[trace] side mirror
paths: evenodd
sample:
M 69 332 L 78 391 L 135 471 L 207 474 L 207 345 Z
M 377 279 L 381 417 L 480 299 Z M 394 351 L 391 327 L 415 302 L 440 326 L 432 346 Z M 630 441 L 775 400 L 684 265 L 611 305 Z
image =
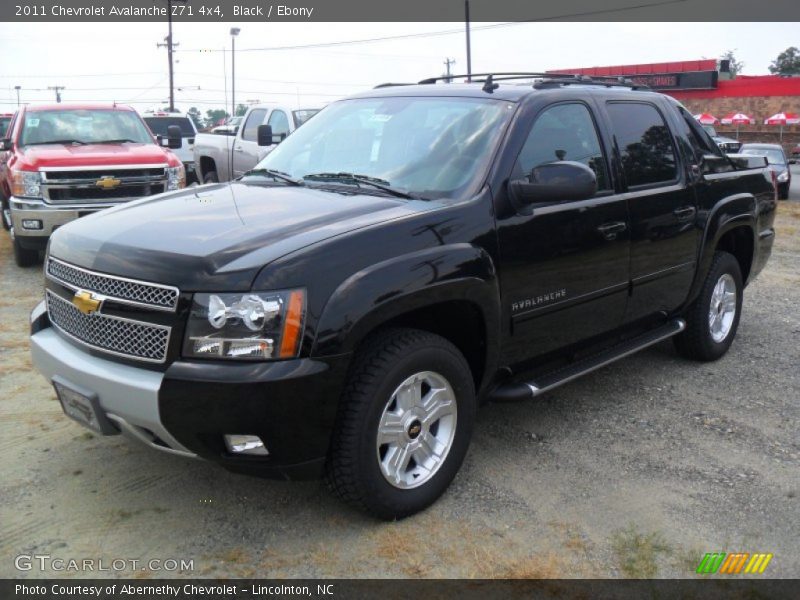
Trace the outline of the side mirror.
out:
M 558 202 L 583 200 L 593 197 L 597 190 L 597 180 L 594 171 L 584 164 L 572 161 L 559 161 L 544 164 L 534 167 L 527 179 L 512 180 L 509 184 L 509 189 L 513 200 L 521 205 L 528 205 L 543 202 Z
M 271 146 L 274 142 L 272 129 L 271 125 L 264 124 L 257 127 L 257 142 L 258 146 Z
M 0 151 L 8 151 L 13 149 L 13 143 L 11 139 L 9 138 L 2 138 L 2 140 L 0 140 Z
M 180 127 L 176 125 L 171 125 L 167 127 L 168 147 L 171 149 L 177 149 L 181 148 L 183 143 L 182 134 Z

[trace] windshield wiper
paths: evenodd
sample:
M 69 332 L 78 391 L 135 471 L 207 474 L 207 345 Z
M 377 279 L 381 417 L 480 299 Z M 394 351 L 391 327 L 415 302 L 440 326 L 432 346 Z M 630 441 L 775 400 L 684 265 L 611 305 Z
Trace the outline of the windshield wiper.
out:
M 396 197 L 408 199 L 424 199 L 400 190 L 391 186 L 390 182 L 383 179 L 362 175 L 345 172 L 330 172 L 305 175 L 304 179 L 311 180 L 345 182 L 343 183 L 351 182 L 357 185 L 362 184 L 366 184 L 386 192 Z
M 254 175 L 264 175 L 272 177 L 274 179 L 284 181 L 296 186 L 301 186 L 305 185 L 302 179 L 296 179 L 284 172 L 272 169 L 260 168 L 256 168 L 246 172 L 241 176 L 244 177 Z
M 119 139 L 115 139 L 96 141 L 92 143 L 96 144 L 102 144 L 125 143 L 142 143 L 135 140 L 126 138 Z
M 88 143 L 80 140 L 70 139 L 61 139 L 59 140 L 53 140 L 37 142 L 28 142 L 24 144 L 24 146 L 39 145 L 62 144 L 68 144 L 85 145 Z

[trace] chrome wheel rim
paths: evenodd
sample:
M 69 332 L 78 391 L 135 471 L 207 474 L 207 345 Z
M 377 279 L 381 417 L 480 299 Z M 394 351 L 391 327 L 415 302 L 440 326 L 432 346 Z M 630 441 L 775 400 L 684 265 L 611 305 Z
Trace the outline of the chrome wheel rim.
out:
M 452 446 L 456 430 L 457 414 L 457 404 L 453 388 L 443 376 L 430 370 L 411 375 L 397 387 L 386 404 L 379 421 L 376 441 L 377 459 L 382 475 L 392 486 L 402 489 L 411 489 L 424 484 L 432 478 L 443 464 Z
M 712 293 L 709 311 L 709 328 L 712 339 L 717 343 L 724 341 L 731 331 L 736 313 L 737 306 L 736 291 L 736 284 L 732 276 L 726 273 L 721 276 L 717 282 Z

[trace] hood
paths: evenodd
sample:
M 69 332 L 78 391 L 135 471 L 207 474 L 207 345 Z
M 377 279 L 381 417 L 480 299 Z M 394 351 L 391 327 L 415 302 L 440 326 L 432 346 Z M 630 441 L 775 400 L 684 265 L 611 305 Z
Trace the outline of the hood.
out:
M 80 145 L 50 144 L 27 146 L 22 149 L 21 163 L 28 167 L 36 170 L 49 167 L 78 167 L 157 164 L 173 163 L 174 167 L 178 161 L 165 149 L 154 144 L 124 143 L 122 144 L 94 144 Z
M 58 229 L 51 237 L 49 251 L 52 256 L 82 267 L 106 273 L 153 282 L 174 285 L 185 291 L 246 291 L 260 270 L 271 261 L 309 245 L 359 228 L 429 210 L 439 203 L 411 201 L 360 194 L 342 194 L 314 188 L 248 184 L 234 182 L 193 188 L 139 200 L 76 220 Z

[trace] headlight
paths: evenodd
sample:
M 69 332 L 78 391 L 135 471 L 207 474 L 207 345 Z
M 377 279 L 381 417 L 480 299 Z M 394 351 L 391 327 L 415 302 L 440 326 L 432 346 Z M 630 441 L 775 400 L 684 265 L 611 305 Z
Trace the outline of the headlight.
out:
M 175 167 L 169 167 L 166 169 L 167 177 L 167 183 L 166 190 L 168 191 L 180 189 L 185 187 L 186 181 L 185 170 L 183 165 Z
M 11 195 L 18 197 L 41 198 L 41 173 L 37 172 L 16 170 L 11 171 L 12 178 Z
M 293 358 L 298 355 L 305 316 L 305 293 L 301 290 L 279 291 L 281 292 L 195 294 L 187 328 L 183 349 L 183 356 L 194 358 L 249 360 L 263 360 Z
M 777 176 L 777 180 L 780 182 L 784 182 L 788 181 L 789 177 L 789 175 L 788 171 L 783 171 Z

